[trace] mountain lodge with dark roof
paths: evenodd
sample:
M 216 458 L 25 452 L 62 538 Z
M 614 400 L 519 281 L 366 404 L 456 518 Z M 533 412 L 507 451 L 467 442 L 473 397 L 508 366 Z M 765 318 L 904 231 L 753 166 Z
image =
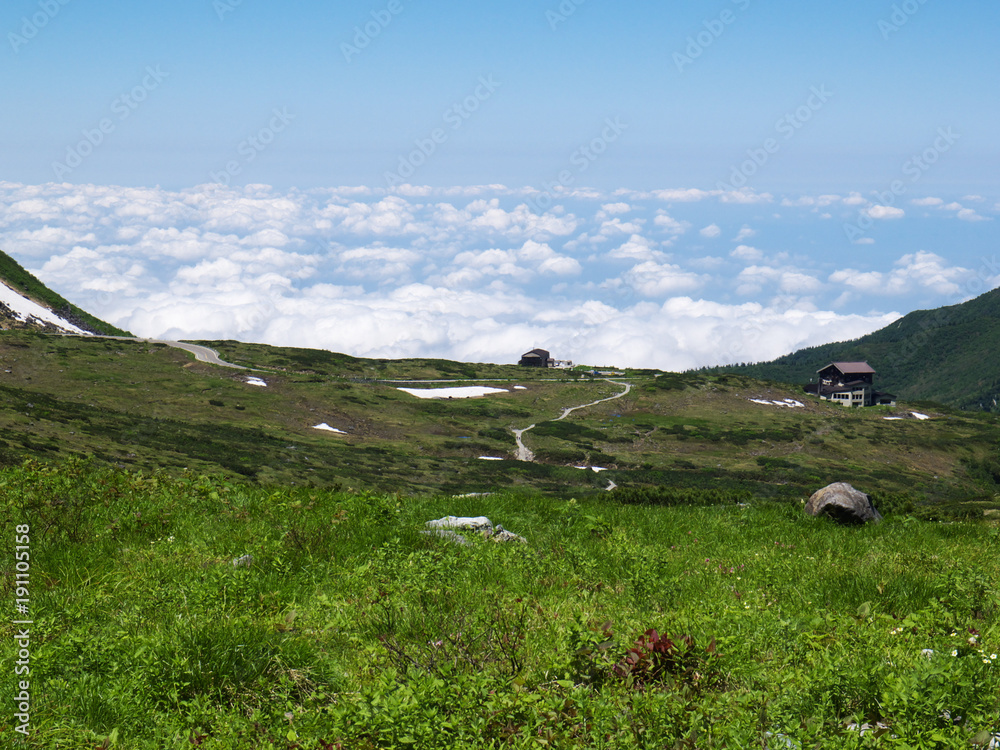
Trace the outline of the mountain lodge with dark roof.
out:
M 805 385 L 805 391 L 811 395 L 847 406 L 895 405 L 895 395 L 877 391 L 873 386 L 875 371 L 867 362 L 833 362 L 817 371 L 818 382 Z
M 545 368 L 555 366 L 555 360 L 550 356 L 550 352 L 544 349 L 536 348 L 522 355 L 521 359 L 517 363 L 522 366 L 539 367 Z

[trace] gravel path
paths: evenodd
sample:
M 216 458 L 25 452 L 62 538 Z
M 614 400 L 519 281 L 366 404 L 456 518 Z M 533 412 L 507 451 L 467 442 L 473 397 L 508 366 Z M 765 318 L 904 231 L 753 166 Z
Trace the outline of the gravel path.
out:
M 545 421 L 561 421 L 574 411 L 596 405 L 597 404 L 620 398 L 628 394 L 632 388 L 631 384 L 608 379 L 607 382 L 623 385 L 625 386 L 624 390 L 620 393 L 613 396 L 597 400 L 586 404 L 564 408 L 562 414 L 554 419 Z M 517 456 L 517 460 L 528 462 L 534 461 L 534 453 L 524 445 L 522 438 L 523 434 L 537 426 L 535 423 L 525 428 L 519 429 L 511 429 L 515 436 L 518 448 Z M 614 483 L 612 482 L 609 489 L 613 489 Z

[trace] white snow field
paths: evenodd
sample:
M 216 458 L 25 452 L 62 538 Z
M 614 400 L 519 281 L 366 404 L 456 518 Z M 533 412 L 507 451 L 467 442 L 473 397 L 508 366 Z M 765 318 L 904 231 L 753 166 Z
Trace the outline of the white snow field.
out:
M 330 426 L 324 422 L 314 426 L 312 428 L 321 430 L 328 431 L 340 434 L 348 434 L 342 430 Z
M 466 398 L 479 397 L 495 393 L 510 392 L 506 389 L 478 386 L 468 386 L 464 387 L 438 388 L 397 388 L 418 398 L 431 399 Z
M 23 296 L 0 280 L 0 301 L 11 309 L 19 320 L 25 322 L 31 317 L 53 325 L 67 332 L 83 335 L 93 335 L 81 329 L 58 316 L 49 310 Z
M 244 382 L 249 385 L 263 387 L 267 387 L 267 383 L 262 379 L 258 377 L 251 376 L 246 378 Z

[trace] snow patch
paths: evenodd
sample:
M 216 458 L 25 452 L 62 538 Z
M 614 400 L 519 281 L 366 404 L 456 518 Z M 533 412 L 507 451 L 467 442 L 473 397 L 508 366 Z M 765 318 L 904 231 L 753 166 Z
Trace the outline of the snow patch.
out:
M 246 378 L 244 382 L 249 385 L 263 387 L 267 387 L 267 383 L 263 379 L 256 377 L 251 376 Z
M 794 399 L 788 398 L 780 401 L 774 400 L 757 399 L 751 398 L 749 401 L 760 404 L 767 405 L 772 405 L 793 408 L 804 408 L 805 404 Z
M 590 469 L 596 473 L 608 470 L 606 467 L 580 466 L 574 466 L 573 468 L 584 470 Z
M 469 386 L 465 387 L 437 388 L 396 388 L 418 398 L 429 399 L 467 398 L 479 397 L 495 393 L 510 392 L 506 389 L 478 386 Z
M 512 387 L 515 389 L 513 390 L 527 390 L 527 388 L 523 386 L 517 385 Z
M 899 421 L 903 420 L 903 417 L 889 416 L 887 417 L 883 417 L 884 420 L 895 421 Z
M 348 434 L 342 430 L 330 426 L 324 422 L 313 426 L 313 429 L 317 429 L 327 431 L 329 431 L 340 434 Z
M 484 456 L 478 456 L 479 460 L 499 461 L 504 460 L 506 460 L 502 457 Z
M 910 413 L 917 419 L 920 420 L 926 420 L 931 418 L 927 415 L 920 413 L 911 411 Z
M 0 302 L 8 306 L 20 321 L 26 322 L 31 318 L 35 318 L 43 322 L 51 324 L 65 331 L 88 336 L 93 335 L 68 322 L 46 308 L 28 299 L 10 287 L 4 282 L 0 281 Z

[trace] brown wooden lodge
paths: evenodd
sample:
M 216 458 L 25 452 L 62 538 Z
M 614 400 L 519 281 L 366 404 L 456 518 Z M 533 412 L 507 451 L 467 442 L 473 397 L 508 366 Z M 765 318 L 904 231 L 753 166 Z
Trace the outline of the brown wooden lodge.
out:
M 873 383 L 875 371 L 867 362 L 833 362 L 817 371 L 818 382 L 805 385 L 805 391 L 822 399 L 832 401 L 849 407 L 853 406 L 896 405 L 895 395 L 875 390 Z
M 550 352 L 543 349 L 537 348 L 523 354 L 518 364 L 522 366 L 539 367 L 543 368 L 555 366 L 556 362 L 550 355 Z

